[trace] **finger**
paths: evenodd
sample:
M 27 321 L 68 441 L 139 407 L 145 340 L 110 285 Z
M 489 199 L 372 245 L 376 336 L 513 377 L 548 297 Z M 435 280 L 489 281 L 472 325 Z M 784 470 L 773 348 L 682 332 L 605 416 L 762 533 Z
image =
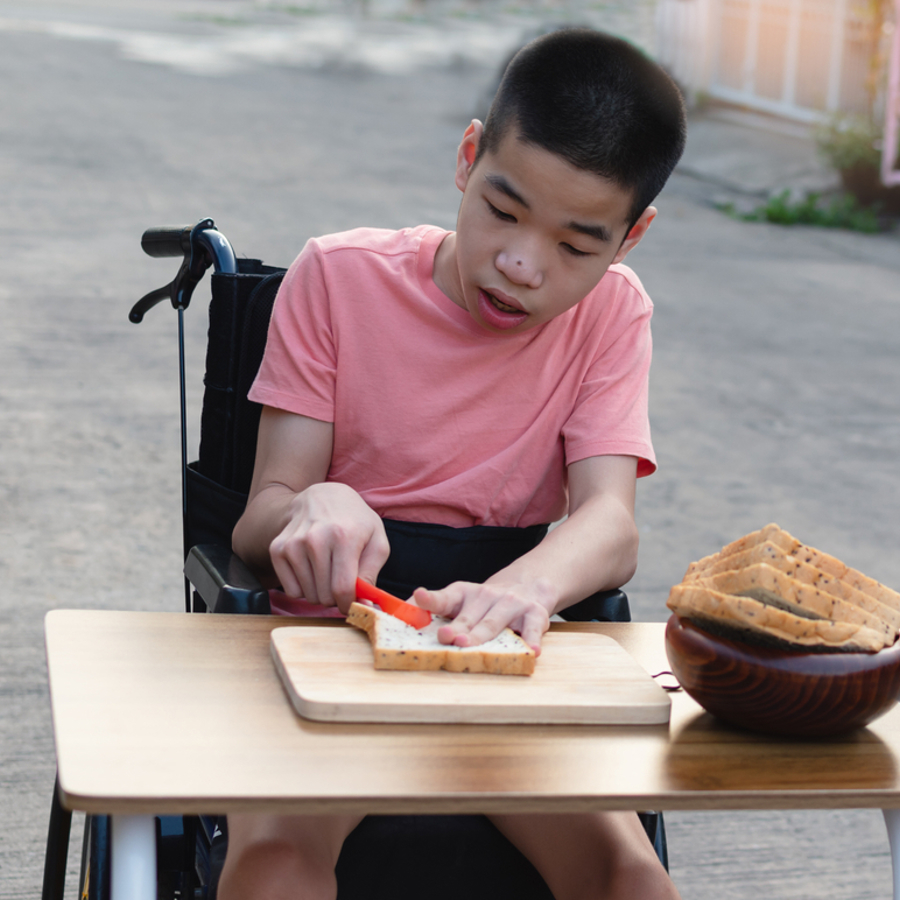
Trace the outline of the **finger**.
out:
M 360 553 L 358 544 L 348 544 L 344 542 L 338 542 L 333 549 L 331 560 L 331 594 L 337 606 L 345 615 L 356 598 L 356 578 L 361 574 L 359 569 Z
M 424 588 L 417 588 L 413 594 L 413 598 L 418 606 L 440 616 L 447 618 L 454 618 L 459 612 L 465 599 L 465 593 L 458 582 L 440 590 L 428 590 Z
M 286 540 L 282 534 L 275 538 L 270 546 L 270 558 L 275 574 L 284 593 L 291 597 L 299 597 L 304 596 L 302 572 L 298 570 L 298 565 L 290 560 Z
M 310 582 L 303 585 L 316 598 L 306 597 L 312 602 L 328 607 L 335 605 L 332 589 L 333 550 L 334 544 L 329 531 L 322 529 L 311 529 L 306 536 L 303 544 L 304 554 L 310 574 Z
M 438 636 L 442 641 L 460 646 L 472 646 L 492 640 L 506 628 L 527 632 L 523 636 L 528 644 L 538 651 L 540 646 L 540 637 L 549 627 L 549 613 L 543 604 L 517 594 L 494 590 L 487 586 L 471 585 L 464 600 L 460 613 L 448 626 L 439 630 Z
M 315 573 L 312 564 L 303 547 L 294 547 L 292 553 L 286 558 L 299 584 L 299 596 L 311 603 L 317 604 L 321 602 Z
M 283 592 L 290 597 L 298 597 L 302 596 L 302 588 L 291 567 L 282 557 L 276 555 L 270 551 L 270 556 L 274 572 Z
M 458 633 L 458 638 L 453 642 L 460 646 L 472 646 L 486 642 L 496 637 L 522 613 L 517 604 L 507 601 L 502 601 L 489 609 L 484 616 L 471 626 L 466 632 Z M 460 639 L 464 639 L 466 643 L 460 643 Z
M 458 646 L 468 646 L 488 640 L 500 632 L 509 619 L 505 607 L 497 605 L 497 594 L 481 585 L 459 582 L 438 593 L 444 595 L 440 599 L 444 607 L 442 614 L 452 618 L 451 622 L 439 629 L 438 637 L 441 642 Z M 487 617 L 488 621 L 486 627 L 481 627 L 481 633 L 474 632 Z
M 390 545 L 383 525 L 379 518 L 375 528 L 360 553 L 358 563 L 358 576 L 371 584 L 375 584 L 379 573 L 390 555 Z
M 376 583 L 378 574 L 390 554 L 390 546 L 381 520 L 376 518 L 374 526 L 369 534 L 358 537 L 348 534 L 342 533 L 340 539 L 335 542 L 332 554 L 331 592 L 336 604 L 340 610 L 346 614 L 350 606 L 356 599 L 356 579 L 361 578 L 372 584 Z
M 541 652 L 541 643 L 543 634 L 549 629 L 550 621 L 549 615 L 536 610 L 531 610 L 523 616 L 520 634 L 522 638 L 534 651 L 537 657 Z
M 471 642 L 468 635 L 471 629 L 490 608 L 490 599 L 481 595 L 481 585 L 457 582 L 440 591 L 427 591 L 419 588 L 412 596 L 416 604 L 442 617 L 453 620 L 437 629 L 437 637 L 441 643 L 467 647 Z
M 461 608 L 464 601 L 464 592 L 459 584 L 454 583 L 446 588 L 434 591 L 423 588 L 418 588 L 414 591 L 411 599 L 417 606 L 443 618 L 453 618 Z M 448 645 L 453 644 L 466 628 L 452 621 L 438 628 L 437 635 L 439 642 Z

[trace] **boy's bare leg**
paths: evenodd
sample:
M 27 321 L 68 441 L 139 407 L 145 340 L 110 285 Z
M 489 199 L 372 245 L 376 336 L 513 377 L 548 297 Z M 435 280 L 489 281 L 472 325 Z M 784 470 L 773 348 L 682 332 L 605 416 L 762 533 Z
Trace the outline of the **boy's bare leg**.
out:
M 344 841 L 361 820 L 363 816 L 285 816 L 244 814 L 228 816 L 228 849 L 218 889 L 218 900 L 334 900 L 337 894 L 335 867 Z
M 493 815 L 489 817 L 503 834 L 529 859 L 545 880 L 557 900 L 679 900 L 680 896 L 655 852 L 636 814 L 629 812 L 521 815 Z

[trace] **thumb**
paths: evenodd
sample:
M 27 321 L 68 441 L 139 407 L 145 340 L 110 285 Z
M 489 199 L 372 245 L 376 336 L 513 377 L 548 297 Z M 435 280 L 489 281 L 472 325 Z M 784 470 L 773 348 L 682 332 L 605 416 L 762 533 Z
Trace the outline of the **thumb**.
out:
M 439 590 L 428 590 L 424 588 L 417 588 L 412 595 L 416 605 L 431 612 L 447 618 L 453 618 L 457 611 L 460 604 L 460 598 L 457 596 L 458 592 L 452 586 Z

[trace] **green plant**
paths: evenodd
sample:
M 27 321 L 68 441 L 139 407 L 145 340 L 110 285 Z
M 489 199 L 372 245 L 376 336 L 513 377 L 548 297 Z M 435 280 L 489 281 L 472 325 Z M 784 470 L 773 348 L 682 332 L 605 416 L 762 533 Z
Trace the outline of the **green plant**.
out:
M 863 116 L 847 114 L 838 114 L 816 130 L 815 137 L 817 149 L 826 162 L 839 172 L 861 167 L 879 168 L 881 162 L 880 131 L 872 120 Z
M 875 233 L 882 230 L 877 208 L 861 206 L 851 194 L 839 194 L 825 203 L 819 194 L 811 193 L 798 200 L 791 200 L 790 191 L 785 190 L 751 212 L 747 213 L 737 213 L 733 204 L 724 204 L 720 208 L 730 215 L 743 221 L 767 222 L 783 225 L 803 224 L 829 228 L 839 228 L 867 233 Z

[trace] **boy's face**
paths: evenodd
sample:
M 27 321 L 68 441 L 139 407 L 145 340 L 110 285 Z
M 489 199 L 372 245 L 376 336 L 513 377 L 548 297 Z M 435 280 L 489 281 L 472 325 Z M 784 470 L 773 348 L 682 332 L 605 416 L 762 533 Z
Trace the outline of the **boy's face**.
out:
M 477 120 L 468 127 L 458 153 L 456 183 L 464 195 L 458 216 L 457 231 L 443 242 L 435 259 L 434 279 L 438 287 L 485 328 L 496 333 L 519 333 L 544 323 L 573 307 L 595 287 L 611 264 L 620 262 L 641 239 L 657 212 L 651 206 L 629 231 L 626 222 L 632 200 L 631 194 L 609 180 L 577 168 L 554 153 L 520 141 L 512 128 L 496 148 L 473 163 L 483 128 Z

